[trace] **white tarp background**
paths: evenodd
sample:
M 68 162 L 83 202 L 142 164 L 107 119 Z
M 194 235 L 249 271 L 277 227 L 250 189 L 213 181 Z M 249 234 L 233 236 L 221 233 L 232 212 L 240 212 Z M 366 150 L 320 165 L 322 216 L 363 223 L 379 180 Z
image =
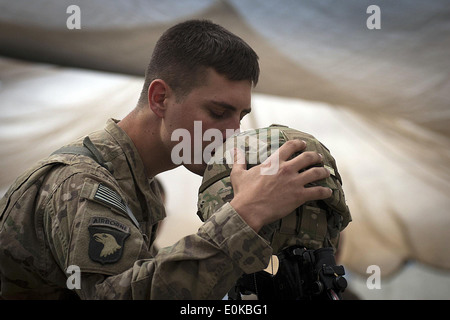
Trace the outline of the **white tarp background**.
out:
M 368 297 L 385 298 L 447 298 L 450 291 L 449 209 L 450 201 L 449 63 L 449 5 L 443 1 L 395 1 L 347 1 L 338 3 L 330 1 L 212 1 L 156 2 L 152 1 L 0 1 L 0 54 L 46 62 L 47 64 L 0 58 L 0 192 L 4 192 L 19 173 L 66 142 L 104 126 L 108 117 L 121 118 L 134 107 L 143 82 L 142 75 L 155 41 L 167 26 L 191 17 L 206 17 L 223 25 L 247 40 L 260 55 L 262 75 L 253 100 L 253 112 L 242 124 L 243 130 L 279 123 L 313 134 L 331 149 L 340 169 L 353 220 L 343 237 L 341 261 L 356 277 L 361 277 L 360 293 Z M 160 175 L 166 191 L 168 216 L 157 244 L 168 245 L 183 235 L 195 232 L 200 223 L 196 215 L 196 195 L 201 179 L 181 168 Z M 363 288 L 368 265 L 380 265 L 386 289 L 369 292 Z M 365 11 L 371 3 L 381 7 L 382 29 L 368 30 L 365 24 L 368 15 Z M 81 11 L 81 30 L 66 30 L 68 4 L 79 4 Z M 414 271 L 406 261 L 418 261 L 418 271 Z M 405 277 L 410 287 L 405 287 L 401 277 Z M 414 277 L 415 287 L 408 277 Z M 111 71 L 100 72 L 87 69 Z

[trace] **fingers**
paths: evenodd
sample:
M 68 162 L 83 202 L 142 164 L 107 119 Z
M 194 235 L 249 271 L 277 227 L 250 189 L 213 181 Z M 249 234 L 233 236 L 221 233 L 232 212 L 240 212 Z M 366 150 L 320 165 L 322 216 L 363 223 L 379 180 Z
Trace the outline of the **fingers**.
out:
M 328 178 L 330 175 L 330 171 L 323 167 L 314 167 L 298 174 L 297 183 L 304 187 L 300 188 L 302 195 L 306 201 L 317 200 L 322 200 L 328 198 L 332 195 L 332 189 L 325 187 L 320 186 L 316 186 L 308 187 L 307 185 L 316 181 Z
M 233 162 L 232 171 L 246 170 L 247 166 L 244 152 L 238 148 L 235 148 L 229 151 L 233 159 Z
M 287 161 L 292 155 L 305 149 L 306 148 L 306 144 L 303 140 L 293 139 L 295 140 L 290 140 L 283 144 L 275 153 L 271 155 L 271 157 L 278 156 L 280 161 Z
M 314 167 L 299 173 L 299 174 L 297 179 L 299 183 L 300 184 L 304 186 L 315 181 L 321 180 L 329 177 L 331 172 L 327 169 L 323 167 Z
M 306 143 L 301 140 L 291 140 L 288 141 L 260 165 L 265 169 L 275 169 L 270 171 L 268 175 L 276 175 L 281 165 L 283 169 L 281 174 L 293 174 L 298 176 L 295 179 L 299 186 L 303 187 L 313 182 L 324 179 L 330 176 L 330 171 L 322 166 L 320 167 L 311 167 L 312 166 L 323 163 L 323 157 L 320 153 L 309 151 L 303 152 L 292 159 L 285 161 L 288 159 L 294 154 L 306 148 Z M 247 170 L 247 166 L 244 152 L 238 148 L 234 148 L 230 152 L 233 159 L 232 175 L 237 175 L 239 171 L 241 174 L 243 170 Z M 317 192 L 323 192 L 323 196 L 329 196 L 331 193 L 330 189 L 319 187 L 324 190 L 313 189 Z M 276 162 L 275 165 L 271 166 L 272 162 L 276 160 L 284 160 L 283 164 Z M 302 171 L 303 169 L 310 167 L 312 168 Z M 286 176 L 282 179 L 286 181 Z M 262 174 L 268 174 L 261 171 Z M 271 168 L 264 168 L 268 166 Z
M 289 165 L 292 165 L 295 170 L 298 171 L 317 164 L 321 164 L 323 162 L 323 158 L 321 154 L 316 152 L 308 151 L 306 151 L 297 156 L 289 161 Z
M 279 161 L 276 163 L 284 162 L 294 170 L 299 171 L 306 168 L 323 162 L 323 156 L 317 152 L 307 151 L 303 152 L 292 159 L 288 160 L 290 158 L 296 153 L 300 152 L 306 148 L 306 142 L 302 140 L 289 140 L 268 158 L 265 162 L 272 162 L 274 159 Z
M 323 200 L 328 198 L 331 197 L 333 191 L 329 188 L 323 187 L 316 186 L 318 187 L 314 187 L 304 188 L 302 191 L 302 195 L 305 202 L 315 200 Z
M 298 172 L 306 168 L 310 168 L 299 173 L 296 180 L 298 184 L 300 192 L 306 201 L 315 200 L 320 200 L 328 198 L 332 195 L 332 191 L 330 188 L 318 186 L 310 187 L 306 187 L 307 185 L 320 180 L 328 178 L 330 175 L 330 171 L 322 166 L 318 167 L 310 167 L 315 165 L 323 163 L 323 156 L 319 153 L 310 151 L 306 151 L 288 161 L 285 164 L 290 166 L 293 171 Z
M 276 173 L 279 167 L 280 161 L 285 162 L 284 165 L 289 168 L 288 171 L 298 172 L 306 168 L 322 163 L 323 159 L 322 155 L 316 152 L 306 151 L 298 155 L 290 160 L 286 160 L 292 157 L 292 155 L 306 148 L 306 144 L 303 140 L 289 140 L 260 165 L 266 169 L 275 169 L 273 170 L 266 170 L 270 173 L 261 173 L 270 175 Z M 230 151 L 233 159 L 233 171 L 247 170 L 246 160 L 244 152 L 238 148 L 235 148 Z M 325 169 L 324 173 L 329 174 L 328 170 Z M 317 180 L 317 179 L 309 181 L 307 183 Z M 307 177 L 311 176 L 311 172 Z M 271 168 L 265 168 L 269 166 Z

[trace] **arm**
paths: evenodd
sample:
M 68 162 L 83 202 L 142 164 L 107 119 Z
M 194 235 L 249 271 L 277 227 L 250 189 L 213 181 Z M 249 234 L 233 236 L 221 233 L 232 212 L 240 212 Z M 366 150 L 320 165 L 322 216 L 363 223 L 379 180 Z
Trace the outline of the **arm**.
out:
M 150 298 L 157 298 L 170 299 L 175 297 L 182 299 L 221 299 L 243 273 L 250 273 L 261 270 L 267 266 L 272 250 L 263 239 L 258 236 L 240 217 L 229 204 L 225 204 L 220 210 L 199 229 L 199 233 L 184 238 L 167 250 L 158 254 L 153 261 L 138 261 L 134 266 L 132 287 L 135 292 L 144 292 L 151 286 Z M 153 278 L 148 277 L 149 272 L 153 274 Z
M 76 291 L 82 299 L 221 299 L 243 272 L 250 273 L 263 269 L 267 264 L 272 251 L 265 241 L 256 234 L 241 218 L 229 204 L 224 205 L 216 214 L 199 229 L 198 233 L 185 237 L 171 247 L 163 250 L 154 257 L 150 256 L 142 234 L 126 215 L 122 215 L 101 204 L 88 199 L 86 187 L 91 179 L 79 174 L 72 176 L 61 184 L 54 194 L 46 209 L 46 230 L 48 241 L 56 261 L 61 269 L 65 270 L 70 265 L 77 265 L 81 271 L 81 289 Z M 101 234 L 113 235 L 119 248 L 115 250 L 112 255 L 101 256 L 103 246 L 98 243 L 97 238 Z

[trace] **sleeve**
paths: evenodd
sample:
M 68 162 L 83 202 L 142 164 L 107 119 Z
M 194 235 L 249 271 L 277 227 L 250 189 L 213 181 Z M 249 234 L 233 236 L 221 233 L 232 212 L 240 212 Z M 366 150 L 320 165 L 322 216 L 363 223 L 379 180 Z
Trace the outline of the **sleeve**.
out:
M 54 194 L 46 209 L 47 217 L 51 222 L 47 231 L 51 249 L 59 266 L 65 270 L 71 265 L 77 266 L 81 272 L 80 289 L 75 290 L 82 299 L 221 299 L 234 284 L 243 272 L 250 273 L 265 269 L 273 252 L 268 243 L 249 227 L 240 217 L 230 204 L 226 204 L 199 228 L 197 233 L 183 238 L 172 246 L 161 250 L 151 258 L 142 233 L 128 216 L 105 203 L 94 201 L 92 195 L 94 191 L 90 186 L 98 182 L 88 178 L 73 176 L 62 184 Z
M 136 297 L 155 299 L 222 299 L 243 272 L 252 273 L 264 269 L 268 264 L 272 251 L 271 247 L 243 221 L 228 202 L 205 222 L 196 234 L 185 237 L 174 245 L 162 251 L 151 261 L 137 261 L 133 267 L 132 289 Z

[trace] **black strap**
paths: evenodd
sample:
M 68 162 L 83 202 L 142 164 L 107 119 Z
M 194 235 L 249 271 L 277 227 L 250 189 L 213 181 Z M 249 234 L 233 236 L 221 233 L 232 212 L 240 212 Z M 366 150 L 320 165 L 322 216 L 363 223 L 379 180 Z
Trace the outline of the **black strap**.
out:
M 106 162 L 101 154 L 87 135 L 83 141 L 83 146 L 65 146 L 53 152 L 51 155 L 60 154 L 72 154 L 83 155 L 89 157 L 98 163 L 112 173 L 114 172 L 111 162 Z

